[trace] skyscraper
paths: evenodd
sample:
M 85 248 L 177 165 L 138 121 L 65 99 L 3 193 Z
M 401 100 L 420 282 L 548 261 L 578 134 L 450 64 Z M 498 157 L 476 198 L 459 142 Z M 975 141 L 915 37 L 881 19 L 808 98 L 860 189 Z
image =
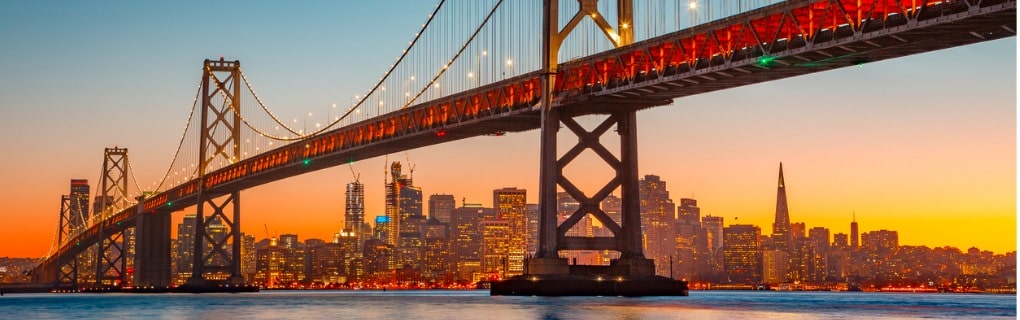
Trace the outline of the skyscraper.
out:
M 762 282 L 762 267 L 761 258 L 759 254 L 761 241 L 760 228 L 753 225 L 731 225 L 723 229 L 724 242 L 723 240 L 724 264 L 725 274 L 729 282 L 734 283 L 756 284 Z
M 664 276 L 670 276 L 670 257 L 675 252 L 676 224 L 674 203 L 669 197 L 665 182 L 655 175 L 646 175 L 639 182 L 641 225 L 643 232 L 644 252 L 647 258 L 654 259 L 657 275 Z
M 350 235 L 355 236 L 358 244 L 364 241 L 363 237 L 364 213 L 364 184 L 359 181 L 354 181 L 346 185 L 345 198 L 345 218 L 343 231 Z
M 435 217 L 430 217 L 424 227 L 424 255 L 423 253 L 424 265 L 423 272 L 429 279 L 442 279 L 446 272 L 451 270 L 449 262 L 450 253 L 449 230 L 449 225 L 440 221 Z
M 86 226 L 90 217 L 89 214 L 89 198 L 90 188 L 88 184 L 88 180 L 82 179 L 72 179 L 70 182 L 70 199 L 71 197 L 69 224 L 70 229 L 76 232 Z
M 484 277 L 501 279 L 510 276 L 508 269 L 510 249 L 509 244 L 512 240 L 510 221 L 503 219 L 481 220 L 482 237 L 481 256 L 481 271 Z
M 830 233 L 829 229 L 822 227 L 814 227 L 809 230 L 807 241 L 810 247 L 811 258 L 808 262 L 809 270 L 809 281 L 816 283 L 823 283 L 829 275 L 829 263 L 828 259 L 830 252 Z
M 413 188 L 413 178 L 402 174 L 400 162 L 393 162 L 390 167 L 389 180 L 386 184 L 386 193 L 385 211 L 389 221 L 390 231 L 388 235 L 388 239 L 383 239 L 388 243 L 392 245 L 398 245 L 400 233 L 405 231 L 401 226 L 404 219 L 413 213 L 407 211 L 413 204 L 405 204 L 404 196 L 414 194 L 405 188 Z M 421 192 L 419 188 L 418 193 L 418 215 L 420 215 Z
M 526 189 L 508 188 L 497 189 L 493 191 L 493 205 L 497 212 L 498 219 L 505 220 L 508 225 L 508 233 L 507 260 L 504 272 L 505 277 L 513 276 L 523 274 L 523 267 L 525 253 L 527 249 L 526 193 Z
M 858 223 L 856 222 L 855 213 L 854 213 L 852 221 L 850 227 L 851 231 L 850 240 L 850 251 L 854 252 L 859 250 L 859 234 Z
M 420 188 L 414 186 L 412 176 L 402 174 L 401 163 L 393 162 L 390 167 L 390 180 L 386 185 L 386 214 L 389 219 L 389 226 L 388 243 L 394 246 L 390 268 L 395 269 L 400 268 L 407 264 L 414 266 L 421 261 L 422 242 L 420 226 L 424 225 L 425 221 L 422 212 L 422 192 Z
M 697 200 L 688 198 L 681 198 L 680 204 L 677 208 L 678 219 L 677 223 L 676 244 L 674 260 L 675 269 L 681 278 L 696 279 L 696 275 L 707 271 L 710 257 L 707 239 L 707 233 L 700 223 L 700 209 L 697 205 Z
M 464 204 L 463 207 L 456 209 L 451 219 L 451 251 L 453 255 L 453 262 L 456 266 L 456 270 L 458 278 L 468 280 L 472 279 L 473 274 L 480 271 L 482 234 L 481 231 L 481 221 L 494 218 L 496 214 L 492 208 L 484 208 L 478 204 Z
M 538 249 L 539 229 L 539 204 L 526 204 L 527 216 L 527 256 L 534 256 Z
M 456 205 L 454 196 L 445 194 L 434 194 L 429 197 L 429 202 L 428 206 L 430 218 L 435 218 L 442 223 L 449 223 L 453 211 Z
M 193 269 L 193 261 L 194 239 L 196 224 L 196 214 L 188 214 L 184 216 L 182 223 L 178 224 L 176 252 L 177 259 L 174 264 L 176 271 L 175 280 L 178 284 L 182 284 L 191 276 Z
M 723 239 L 722 235 L 723 231 L 723 217 L 718 217 L 709 215 L 702 218 L 702 226 L 706 229 L 709 246 L 713 252 L 721 249 L 723 245 Z
M 787 201 L 782 163 L 780 163 L 775 216 L 773 227 L 773 232 L 771 236 L 775 249 L 784 250 L 790 253 L 791 247 L 791 238 L 790 231 L 791 225 Z
M 374 225 L 373 238 L 378 239 L 384 242 L 388 241 L 391 227 L 390 222 L 389 216 L 382 215 L 384 216 L 376 216 Z
M 254 235 L 242 234 L 241 257 L 241 274 L 250 281 L 254 278 L 256 260 L 255 239 Z

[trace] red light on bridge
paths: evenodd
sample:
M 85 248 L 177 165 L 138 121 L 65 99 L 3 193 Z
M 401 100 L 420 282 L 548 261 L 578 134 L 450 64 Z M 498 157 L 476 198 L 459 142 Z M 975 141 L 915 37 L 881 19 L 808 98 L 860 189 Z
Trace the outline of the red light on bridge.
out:
M 441 129 L 436 132 L 436 136 L 440 138 L 445 137 L 447 133 L 446 132 L 446 131 Z

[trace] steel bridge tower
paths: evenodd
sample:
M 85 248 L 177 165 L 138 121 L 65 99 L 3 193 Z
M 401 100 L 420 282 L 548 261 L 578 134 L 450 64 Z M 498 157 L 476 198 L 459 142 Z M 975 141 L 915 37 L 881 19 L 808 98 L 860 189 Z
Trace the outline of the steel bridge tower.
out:
M 54 268 L 54 288 L 58 288 L 68 286 L 76 286 L 78 281 L 78 258 L 73 258 L 65 260 L 65 263 Z M 70 229 L 71 211 L 71 195 L 62 195 L 60 202 L 60 212 L 58 226 L 58 238 L 57 243 L 61 245 L 66 241 L 70 239 L 73 235 Z
M 686 295 L 687 289 L 685 282 L 654 276 L 654 262 L 643 255 L 638 177 L 636 109 L 630 108 L 606 108 L 607 118 L 592 131 L 586 131 L 574 118 L 579 115 L 554 106 L 554 94 L 560 46 L 582 20 L 590 18 L 614 46 L 619 47 L 631 44 L 634 38 L 633 0 L 617 0 L 617 26 L 610 25 L 598 8 L 598 0 L 579 0 L 579 9 L 561 30 L 559 19 L 559 0 L 543 0 L 541 134 L 539 197 L 539 245 L 536 257 L 528 260 L 525 275 L 493 284 L 492 294 L 529 295 Z M 563 175 L 563 169 L 586 149 L 590 149 L 615 171 L 615 177 L 594 194 L 589 197 Z M 612 250 L 620 252 L 620 258 L 612 261 L 609 267 L 584 266 L 580 267 L 569 266 L 566 259 L 558 257 L 561 250 Z M 613 237 L 589 237 L 567 236 L 569 230 L 590 213 L 613 233 Z M 581 205 L 562 224 L 557 225 L 557 187 L 562 187 Z M 600 208 L 600 203 L 617 188 L 621 189 L 622 211 L 621 220 L 618 224 Z M 561 157 L 557 156 L 557 132 L 562 124 L 578 137 L 578 142 Z M 615 125 L 620 141 L 620 159 L 600 143 L 600 138 Z M 604 276 L 615 281 L 602 281 Z
M 130 231 L 126 228 L 108 224 L 110 216 L 126 206 L 127 202 L 128 152 L 126 148 L 115 148 L 104 149 L 104 158 L 103 171 L 100 184 L 100 192 L 97 196 L 94 219 L 99 223 L 98 233 L 101 239 L 98 243 L 98 250 L 95 257 L 96 275 L 96 285 L 101 287 L 108 285 L 119 286 L 127 283 L 127 259 Z
M 204 286 L 208 284 L 206 280 L 224 280 L 230 285 L 244 285 L 245 281 L 240 270 L 241 259 L 240 208 L 240 191 L 235 191 L 224 194 L 211 194 L 207 192 L 204 183 L 199 183 L 194 248 L 193 273 L 187 284 L 194 286 Z M 224 61 L 221 57 L 219 61 L 205 60 L 201 91 L 201 125 L 199 147 L 198 180 L 202 181 L 216 159 L 231 164 L 240 160 L 241 137 L 240 132 L 242 124 L 240 109 L 241 70 L 239 61 Z M 230 230 L 219 240 L 210 233 L 208 227 L 214 222 L 221 223 Z M 215 274 L 217 279 L 206 279 L 206 273 Z M 206 208 L 212 209 L 212 213 L 207 215 Z M 222 275 L 227 275 L 226 279 L 222 279 Z

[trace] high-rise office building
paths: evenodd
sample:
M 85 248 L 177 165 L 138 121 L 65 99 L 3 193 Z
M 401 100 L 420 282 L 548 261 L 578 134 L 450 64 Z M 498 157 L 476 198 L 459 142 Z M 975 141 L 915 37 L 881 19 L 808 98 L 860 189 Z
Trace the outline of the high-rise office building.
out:
M 364 270 L 366 277 L 379 281 L 386 281 L 388 277 L 392 277 L 392 272 L 389 266 L 391 260 L 390 256 L 392 253 L 392 246 L 382 240 L 372 239 L 365 242 L 363 250 Z
M 449 225 L 440 221 L 435 217 L 430 217 L 424 227 L 424 234 L 423 275 L 430 279 L 446 279 L 445 274 L 447 270 L 452 270 L 448 259 L 451 255 L 450 251 L 449 232 Z
M 255 237 L 253 235 L 243 234 L 242 232 L 241 257 L 241 274 L 250 281 L 254 278 L 256 261 Z
M 837 250 L 849 250 L 849 245 L 848 240 L 849 238 L 847 234 L 843 233 L 837 233 L 833 235 L 832 249 Z
M 815 283 L 823 283 L 829 275 L 829 261 L 830 247 L 829 236 L 830 234 L 829 229 L 822 227 L 813 227 L 808 232 L 808 236 L 806 240 L 810 247 L 810 254 L 808 264 L 808 281 Z
M 451 251 L 455 265 L 458 279 L 471 280 L 474 274 L 480 272 L 481 260 L 481 248 L 482 238 L 481 221 L 496 218 L 495 210 L 491 208 L 484 208 L 479 204 L 465 204 L 461 207 L 456 209 L 451 219 Z
M 526 204 L 527 220 L 527 256 L 534 256 L 538 249 L 539 229 L 540 210 L 538 204 Z
M 176 259 L 173 266 L 176 271 L 174 277 L 176 283 L 181 284 L 185 283 L 192 273 L 194 258 L 193 254 L 194 248 L 194 240 L 196 224 L 196 214 L 188 214 L 184 216 L 182 223 L 178 224 L 177 228 L 176 253 Z
M 354 181 L 346 185 L 345 198 L 345 218 L 343 231 L 349 235 L 353 235 L 358 243 L 363 242 L 364 218 L 364 206 L 365 202 L 364 193 L 364 184 L 359 181 Z
M 400 232 L 408 232 L 407 227 L 401 226 L 408 216 L 422 216 L 421 205 L 421 189 L 413 186 L 413 177 L 402 174 L 402 171 L 400 162 L 393 162 L 390 167 L 389 180 L 386 184 L 386 200 L 385 205 L 386 215 L 389 219 L 390 232 L 386 241 L 392 245 L 399 245 Z
M 390 222 L 390 218 L 387 216 L 376 216 L 374 226 L 373 234 L 374 234 L 372 238 L 387 242 L 389 238 L 391 226 Z
M 776 207 L 772 233 L 771 238 L 775 249 L 784 250 L 788 252 L 792 251 L 791 240 L 791 222 L 789 214 L 782 163 L 780 163 L 779 170 Z
M 804 282 L 808 281 L 809 275 L 809 267 L 811 259 L 811 249 L 806 240 L 806 226 L 804 222 L 790 223 L 789 236 L 789 252 L 790 264 L 788 267 L 788 277 L 790 281 L 795 281 Z
M 600 204 L 601 209 L 613 220 L 618 224 L 622 226 L 622 199 L 616 196 L 617 195 L 609 194 Z
M 677 227 L 675 256 L 674 260 L 675 270 L 681 278 L 701 280 L 697 275 L 708 272 L 710 260 L 712 256 L 709 247 L 706 230 L 702 227 L 701 222 L 700 210 L 695 199 L 682 198 L 677 209 Z
M 429 196 L 429 202 L 428 206 L 429 212 L 428 214 L 429 218 L 434 218 L 443 223 L 449 223 L 453 212 L 455 210 L 456 204 L 454 196 L 446 194 L 434 194 Z
M 507 221 L 508 227 L 507 260 L 503 274 L 504 277 L 513 276 L 523 274 L 525 253 L 527 249 L 526 189 L 508 188 L 497 189 L 493 191 L 493 205 L 497 215 L 497 219 Z
M 670 276 L 670 257 L 675 251 L 676 228 L 675 209 L 674 203 L 670 198 L 665 182 L 655 175 L 646 175 L 639 182 L 641 225 L 643 232 L 644 253 L 647 258 L 654 259 L 657 275 L 664 276 Z
M 402 174 L 401 163 L 393 162 L 390 167 L 389 180 L 386 185 L 386 214 L 389 219 L 389 226 L 388 243 L 394 246 L 390 269 L 397 269 L 407 265 L 414 267 L 420 262 L 421 258 L 422 243 L 420 226 L 425 222 L 422 212 L 422 193 L 421 189 L 413 185 L 413 176 Z M 412 223 L 409 219 L 416 219 Z
M 850 227 L 851 231 L 850 238 L 850 249 L 853 253 L 859 250 L 859 227 L 856 221 L 855 212 Z
M 73 233 L 78 232 L 87 225 L 91 217 L 89 214 L 89 198 L 90 188 L 86 179 L 72 179 L 70 182 L 70 199 L 71 199 L 69 211 L 69 229 L 73 230 Z
M 577 211 L 580 207 L 580 203 L 576 200 L 567 192 L 557 192 L 557 220 L 559 224 L 566 220 L 569 216 Z M 588 237 L 592 236 L 591 222 L 592 220 L 590 215 L 584 217 L 567 232 L 566 236 L 571 236 Z
M 708 215 L 703 217 L 702 218 L 702 225 L 705 229 L 707 234 L 707 239 L 710 249 L 714 252 L 722 249 L 723 243 L 723 239 L 722 234 L 724 221 L 723 217 L 719 217 Z
M 862 251 L 871 252 L 883 256 L 889 256 L 895 253 L 899 249 L 898 240 L 898 231 L 883 230 L 873 231 L 862 234 L 861 237 Z
M 788 282 L 787 276 L 789 271 L 787 269 L 789 260 L 787 252 L 783 250 L 775 249 L 765 249 L 762 253 L 762 259 L 763 281 L 768 284 L 776 284 Z
M 723 254 L 722 250 L 723 244 L 723 230 L 724 218 L 707 215 L 702 217 L 702 227 L 705 233 L 705 240 L 710 253 L 708 264 L 708 270 L 703 271 L 702 275 L 709 276 L 715 276 L 722 273 L 723 267 Z
M 482 275 L 489 279 L 502 279 L 509 275 L 508 270 L 510 251 L 510 244 L 512 237 L 511 232 L 510 221 L 503 219 L 481 220 L 482 241 L 480 266 Z
M 761 235 L 759 227 L 752 225 L 731 225 L 723 229 L 723 238 L 724 267 L 725 275 L 730 283 L 736 283 L 755 284 L 762 282 L 762 268 L 760 252 Z
M 678 223 L 681 223 L 691 225 L 696 225 L 700 226 L 701 222 L 700 209 L 697 205 L 697 200 L 689 198 L 680 198 L 680 204 L 677 208 Z

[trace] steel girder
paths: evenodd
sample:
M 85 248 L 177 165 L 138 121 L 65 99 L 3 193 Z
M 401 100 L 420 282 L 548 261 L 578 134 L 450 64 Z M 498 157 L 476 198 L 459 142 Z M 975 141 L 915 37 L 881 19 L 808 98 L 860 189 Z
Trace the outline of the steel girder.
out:
M 226 61 L 222 59 L 218 61 L 205 60 L 202 87 L 201 127 L 199 149 L 199 179 L 208 181 L 208 171 L 215 160 L 223 161 L 229 167 L 241 160 L 240 142 L 240 130 L 242 123 L 240 112 L 240 63 L 236 61 Z M 192 276 L 188 284 L 201 285 L 206 284 L 206 273 L 229 274 L 228 282 L 232 284 L 244 284 L 244 279 L 240 273 L 240 191 L 230 192 L 216 201 L 217 195 L 204 191 L 213 185 L 207 183 L 197 184 L 197 204 L 193 268 Z M 213 212 L 206 218 L 206 207 L 212 208 Z M 226 228 L 230 231 L 224 232 L 221 228 Z M 227 211 L 232 211 L 229 217 Z

